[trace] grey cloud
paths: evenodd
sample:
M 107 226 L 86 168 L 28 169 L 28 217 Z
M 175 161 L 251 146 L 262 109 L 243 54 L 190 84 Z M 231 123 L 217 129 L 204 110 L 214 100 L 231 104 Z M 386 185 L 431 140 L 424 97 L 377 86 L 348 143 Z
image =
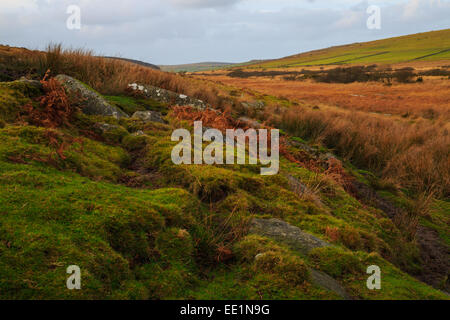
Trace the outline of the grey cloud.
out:
M 0 0 L 0 41 L 5 44 L 43 49 L 50 41 L 61 42 L 69 46 L 91 48 L 99 53 L 133 58 L 160 64 L 170 64 L 217 60 L 236 62 L 259 58 L 274 58 L 335 45 L 372 40 L 387 37 L 446 28 L 450 25 L 450 1 L 439 1 L 419 0 L 419 7 L 413 6 L 405 17 L 405 2 L 382 5 L 382 30 L 370 30 L 366 28 L 366 8 L 371 1 L 345 1 L 346 5 L 336 4 L 325 7 L 321 1 L 312 2 L 288 0 L 216 0 L 169 0 L 96 0 L 92 1 L 72 0 L 45 1 L 39 0 L 36 8 L 2 12 L 2 4 Z M 66 29 L 66 9 L 68 4 L 80 4 L 82 16 L 82 31 L 71 31 Z M 22 4 L 28 0 L 19 0 Z
M 180 7 L 193 8 L 211 8 L 226 7 L 235 5 L 237 3 L 243 1 L 241 0 L 168 0 L 168 2 L 172 4 Z

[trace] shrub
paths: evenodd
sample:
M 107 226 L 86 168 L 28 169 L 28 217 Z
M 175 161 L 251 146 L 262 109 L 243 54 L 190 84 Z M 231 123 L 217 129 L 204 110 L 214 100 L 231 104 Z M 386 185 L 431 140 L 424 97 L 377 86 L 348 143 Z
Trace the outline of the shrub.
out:
M 411 83 L 413 78 L 417 75 L 411 70 L 409 69 L 402 69 L 395 72 L 394 71 L 393 77 L 400 83 Z

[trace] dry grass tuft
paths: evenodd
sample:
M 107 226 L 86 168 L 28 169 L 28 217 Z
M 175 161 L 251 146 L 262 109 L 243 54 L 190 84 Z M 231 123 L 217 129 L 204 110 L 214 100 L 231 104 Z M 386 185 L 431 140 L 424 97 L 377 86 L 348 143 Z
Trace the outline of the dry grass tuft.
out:
M 448 197 L 450 193 L 450 138 L 448 124 L 444 121 L 431 122 L 427 120 L 423 120 L 412 123 L 371 116 L 360 112 L 339 112 L 335 111 L 325 112 L 298 107 L 294 107 L 285 110 L 280 116 L 275 116 L 270 108 L 266 111 L 266 115 L 274 125 L 294 135 L 320 142 L 333 149 L 340 155 L 349 160 L 358 167 L 369 169 L 381 175 L 386 179 L 400 183 L 404 187 L 409 188 L 419 193 L 424 192 L 433 192 L 438 196 Z

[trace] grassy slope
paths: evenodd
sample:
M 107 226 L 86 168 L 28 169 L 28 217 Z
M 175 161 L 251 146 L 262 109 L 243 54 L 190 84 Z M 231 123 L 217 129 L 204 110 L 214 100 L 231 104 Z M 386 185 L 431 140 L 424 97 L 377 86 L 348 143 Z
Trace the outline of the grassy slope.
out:
M 168 117 L 169 125 L 143 123 L 136 120 L 120 120 L 77 115 L 73 128 L 53 130 L 59 139 L 81 138 L 79 130 L 91 128 L 95 122 L 106 122 L 120 126 L 117 134 L 104 135 L 105 143 L 84 137 L 63 151 L 67 159 L 59 158 L 49 140 L 46 129 L 14 124 L 12 120 L 19 106 L 37 93 L 15 83 L 0 85 L 0 96 L 6 98 L 1 116 L 7 123 L 0 132 L 0 298 L 50 299 L 55 298 L 82 298 L 167 299 L 171 298 L 314 299 L 336 299 L 334 294 L 311 284 L 306 266 L 313 266 L 334 276 L 356 297 L 371 299 L 446 299 L 445 295 L 410 277 L 385 259 L 408 268 L 417 268 L 415 247 L 403 240 L 401 232 L 378 210 L 362 205 L 348 194 L 336 183 L 282 159 L 280 176 L 261 177 L 257 166 L 174 166 L 169 157 L 174 143 L 170 141 L 170 133 L 181 126 L 189 128 L 189 124 Z M 331 242 L 326 228 L 333 228 L 343 235 L 335 240 L 336 249 L 316 250 L 309 256 L 301 256 L 267 239 L 253 236 L 242 237 L 242 228 L 251 216 L 281 218 Z M 285 174 L 295 176 L 311 187 L 321 185 L 318 202 L 313 199 L 301 198 L 290 190 Z M 384 290 L 373 292 L 365 289 L 365 267 L 374 263 L 382 267 Z M 66 268 L 74 263 L 82 268 L 82 291 L 70 291 L 65 288 Z M 110 97 L 111 101 L 126 107 L 130 111 L 141 106 L 143 102 L 125 97 Z M 217 248 L 226 245 L 235 256 L 225 263 L 217 260 Z M 141 189 L 131 188 L 118 182 L 141 177 Z M 137 153 L 140 171 L 132 171 L 129 166 Z M 128 133 L 143 129 L 147 136 L 135 137 Z M 257 253 L 266 253 L 266 259 L 258 263 L 254 258 Z M 147 109 L 161 106 L 150 103 L 142 107 Z M 153 173 L 149 180 L 139 172 Z
M 207 71 L 216 69 L 220 68 L 224 68 L 235 65 L 233 63 L 211 62 L 206 62 L 202 63 L 183 64 L 179 65 L 162 65 L 158 66 L 160 67 L 162 71 L 171 72 L 190 72 Z
M 355 63 L 360 64 L 380 63 L 378 64 L 405 62 L 414 60 L 421 61 L 429 61 L 446 60 L 450 59 L 450 29 L 392 38 L 363 43 L 358 43 L 308 52 L 276 60 L 268 61 L 264 63 L 252 65 L 251 67 L 260 68 L 269 68 L 292 67 L 312 65 L 347 64 Z

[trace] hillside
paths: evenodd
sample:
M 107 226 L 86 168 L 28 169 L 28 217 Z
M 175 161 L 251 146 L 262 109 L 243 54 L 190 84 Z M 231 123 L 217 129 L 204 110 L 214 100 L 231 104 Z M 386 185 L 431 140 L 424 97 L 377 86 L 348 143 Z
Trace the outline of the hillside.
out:
M 139 65 L 151 68 L 156 70 L 160 70 L 161 69 L 157 66 L 156 65 L 145 62 L 140 61 L 131 59 L 115 57 L 104 57 L 107 58 L 112 59 L 116 59 L 125 61 L 137 64 L 138 65 Z
M 292 101 L 181 75 L 167 73 L 122 61 L 101 58 L 82 51 L 64 50 L 57 46 L 44 53 L 9 48 L 0 64 L 2 70 L 11 70 L 0 84 L 0 299 L 247 299 L 256 300 L 275 299 L 298 300 L 321 299 L 449 299 L 448 292 L 449 190 L 444 183 L 436 194 L 421 193 L 423 183 L 412 168 L 414 179 L 401 185 L 399 180 L 388 180 L 363 161 L 382 167 L 386 161 L 381 147 L 361 144 L 375 141 L 374 131 L 393 127 L 389 121 L 363 122 L 356 118 L 347 120 L 375 130 L 370 132 L 352 132 L 353 128 L 341 123 L 352 138 L 338 132 L 326 132 L 321 109 L 310 105 L 299 111 Z M 279 174 L 264 176 L 260 174 L 261 164 L 176 165 L 171 158 L 176 143 L 170 137 L 180 127 L 193 132 L 194 121 L 202 121 L 205 128 L 215 128 L 224 133 L 227 128 L 281 129 Z M 424 181 L 446 181 L 445 148 L 435 145 L 438 150 L 427 164 L 443 163 L 440 173 L 424 177 Z M 82 274 L 82 290 L 66 290 L 66 268 L 70 265 L 80 266 Z M 382 291 L 367 288 L 367 268 L 374 265 L 382 270 Z M 416 135 L 409 145 L 422 155 L 422 146 L 428 146 L 426 138 Z M 350 147 L 331 149 L 327 144 L 345 139 Z M 342 157 L 344 149 L 352 149 L 353 157 Z M 399 148 L 387 144 L 386 153 L 391 154 Z M 401 122 L 393 137 L 406 130 Z M 299 114 L 309 117 L 302 122 L 294 117 Z M 313 139 L 314 135 L 327 136 L 325 140 Z
M 435 31 L 380 40 L 362 43 L 357 43 L 308 52 L 252 65 L 251 68 L 283 68 L 305 66 L 340 64 L 383 64 L 413 61 L 429 61 L 450 60 L 450 29 Z
M 203 62 L 201 63 L 184 64 L 178 65 L 161 65 L 159 66 L 162 71 L 171 72 L 191 72 L 206 71 L 228 67 L 233 65 L 233 63 L 213 62 Z

